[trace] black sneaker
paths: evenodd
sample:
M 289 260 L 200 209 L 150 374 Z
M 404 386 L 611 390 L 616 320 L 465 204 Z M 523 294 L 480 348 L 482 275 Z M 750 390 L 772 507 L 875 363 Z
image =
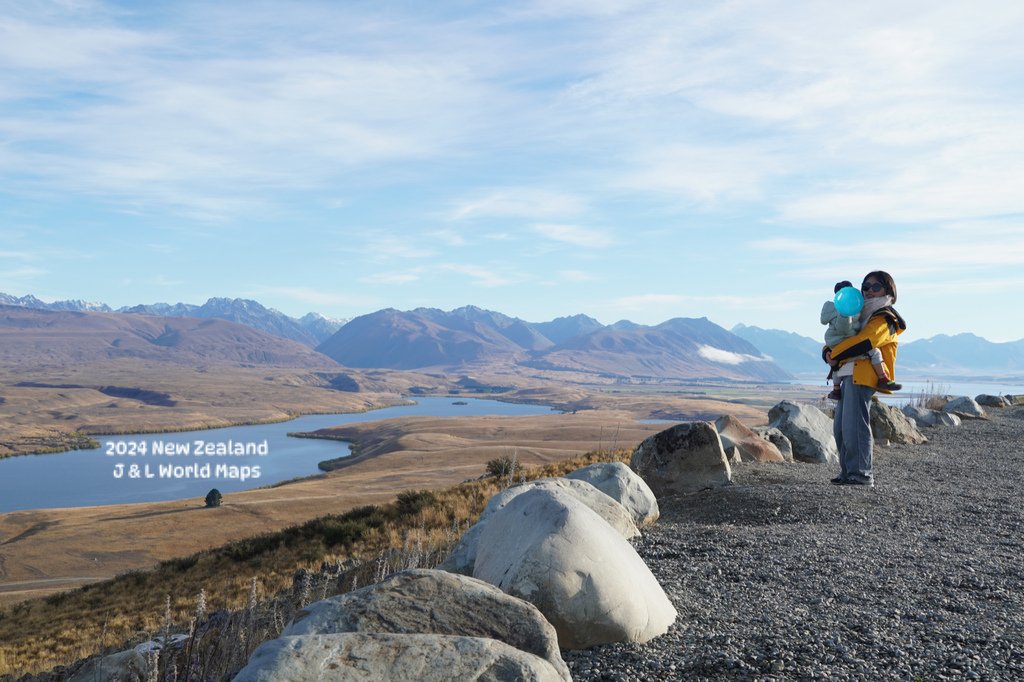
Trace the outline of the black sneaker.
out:
M 847 479 L 841 476 L 838 476 L 830 479 L 830 483 L 834 485 L 842 485 L 846 484 Z
M 882 379 L 877 382 L 877 386 L 880 390 L 889 391 L 898 391 L 902 389 L 902 384 L 897 383 L 891 380 Z

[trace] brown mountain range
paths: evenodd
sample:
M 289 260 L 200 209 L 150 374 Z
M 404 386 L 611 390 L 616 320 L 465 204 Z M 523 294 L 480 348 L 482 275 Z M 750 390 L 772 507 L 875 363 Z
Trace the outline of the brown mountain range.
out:
M 281 367 L 321 368 L 335 364 L 332 360 L 301 344 L 239 324 L 218 319 L 176 318 L 95 312 L 51 311 L 12 306 L 0 306 L 0 363 L 65 364 L 124 358 L 161 361 L 195 366 L 206 363 L 228 363 L 238 365 L 273 365 Z
M 675 318 L 654 327 L 621 322 L 604 328 L 588 318 L 574 321 L 580 331 L 574 335 L 564 335 L 558 345 L 542 334 L 543 327 L 497 313 L 469 306 L 451 311 L 423 308 L 410 311 L 387 309 L 353 319 L 316 349 L 348 367 L 407 369 L 458 369 L 499 365 L 529 369 L 556 370 L 593 373 L 616 378 L 695 379 L 728 379 L 742 381 L 771 381 L 788 379 L 791 375 L 747 341 L 704 318 Z

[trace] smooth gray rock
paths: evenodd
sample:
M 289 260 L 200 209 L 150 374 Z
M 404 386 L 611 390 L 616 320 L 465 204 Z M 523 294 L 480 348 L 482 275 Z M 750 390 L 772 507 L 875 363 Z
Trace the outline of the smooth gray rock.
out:
M 1001 396 L 986 394 L 982 394 L 975 397 L 975 402 L 982 407 L 1004 408 L 1013 405 L 1012 400 L 1007 396 Z
M 897 408 L 888 405 L 876 399 L 872 399 L 869 410 L 872 433 L 877 442 L 888 444 L 919 444 L 927 442 L 927 438 L 920 432 L 915 422 Z
M 803 462 L 823 464 L 838 464 L 838 451 L 832 429 L 834 423 L 818 409 L 810 405 L 788 401 L 782 401 L 771 408 L 769 412 L 769 426 L 779 429 L 790 441 L 792 445 L 794 459 Z
M 364 633 L 431 634 L 492 639 L 547 660 L 563 680 L 571 680 L 571 675 L 560 655 L 556 632 L 535 606 L 503 592 L 493 585 L 478 579 L 437 570 L 413 569 L 391 575 L 381 582 L 356 591 L 340 595 L 306 606 L 283 632 L 282 636 L 359 632 Z
M 97 680 L 121 680 L 125 682 L 143 682 L 148 679 L 149 662 L 146 654 L 132 649 L 90 660 L 71 676 L 67 678 L 68 682 L 93 682 Z
M 752 428 L 752 431 L 761 437 L 775 445 L 783 457 L 785 461 L 790 462 L 794 461 L 793 451 L 791 442 L 779 429 L 769 426 L 757 426 Z
M 915 422 L 918 427 L 955 426 L 959 426 L 961 422 L 960 418 L 956 415 L 951 413 L 930 409 L 923 407 L 908 404 L 903 406 L 901 410 L 903 414 Z
M 762 438 L 732 415 L 724 415 L 714 422 L 725 450 L 735 445 L 738 450 L 741 461 L 774 462 L 784 462 L 785 459 L 779 449 L 770 442 Z
M 678 424 L 645 439 L 632 454 L 631 466 L 644 480 L 658 497 L 679 493 L 687 493 L 727 485 L 731 482 L 731 470 L 718 433 L 711 422 L 687 422 Z
M 493 496 L 489 501 L 477 522 L 465 533 L 449 556 L 439 567 L 442 570 L 469 575 L 473 573 L 479 535 L 491 516 L 517 496 L 529 490 L 540 488 L 557 488 L 575 497 L 592 509 L 627 539 L 638 536 L 640 532 L 633 520 L 632 514 L 623 506 L 588 482 L 583 480 L 564 478 L 547 478 L 534 481 L 512 487 Z
M 597 514 L 576 499 L 557 489 L 533 489 L 519 496 L 494 514 L 481 533 L 474 573 L 476 577 L 496 585 L 504 591 L 533 603 L 556 629 L 560 646 L 569 649 L 584 648 L 612 642 L 645 642 L 666 632 L 675 619 L 676 611 L 648 567 L 629 543 Z
M 936 426 L 948 426 L 953 427 L 960 426 L 962 422 L 960 417 L 956 414 L 943 412 L 937 412 L 937 421 Z
M 375 682 L 447 682 L 451 680 L 476 680 L 492 682 L 510 682 L 520 680 L 552 682 L 563 680 L 546 660 L 492 639 L 418 634 L 366 633 L 345 633 L 321 635 L 287 636 L 266 642 L 256 649 L 245 668 L 234 678 L 234 682 L 331 681 L 337 680 Z
M 622 505 L 631 515 L 637 527 L 642 527 L 655 523 L 660 515 L 657 500 L 653 492 L 640 476 L 622 462 L 599 462 L 569 473 L 566 478 L 586 481 Z
M 986 419 L 988 418 L 983 408 L 971 398 L 966 396 L 960 396 L 950 401 L 943 407 L 943 411 L 955 414 L 962 418 L 975 419 Z

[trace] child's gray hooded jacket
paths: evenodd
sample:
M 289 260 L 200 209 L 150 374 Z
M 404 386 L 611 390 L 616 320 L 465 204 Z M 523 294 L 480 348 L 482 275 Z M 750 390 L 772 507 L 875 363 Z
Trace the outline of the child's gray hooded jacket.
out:
M 830 347 L 834 347 L 842 340 L 859 332 L 861 324 L 858 316 L 847 317 L 839 314 L 832 300 L 828 300 L 823 305 L 820 316 L 821 324 L 828 325 L 824 338 L 825 343 Z

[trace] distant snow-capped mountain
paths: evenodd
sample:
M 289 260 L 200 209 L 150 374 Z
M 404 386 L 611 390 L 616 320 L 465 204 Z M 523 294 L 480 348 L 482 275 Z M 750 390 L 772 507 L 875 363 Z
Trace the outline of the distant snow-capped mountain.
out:
M 900 344 L 897 353 L 897 375 L 924 378 L 932 376 L 942 378 L 965 377 L 991 377 L 1024 376 L 1024 339 L 1012 342 L 996 343 L 970 333 L 942 335 Z M 793 374 L 826 376 L 827 368 L 821 360 L 822 341 L 781 330 L 764 329 L 740 324 L 731 328 L 733 333 L 749 341 Z
M 78 300 L 63 300 L 48 304 L 32 295 L 27 295 L 19 298 L 0 292 L 0 305 L 8 305 L 45 310 L 72 311 L 112 312 L 111 308 L 105 304 L 89 302 Z
M 426 308 L 407 311 L 388 309 L 355 318 L 316 349 L 345 366 L 403 369 L 448 368 L 487 363 L 513 364 L 543 370 L 589 372 L 615 377 L 672 378 L 723 378 L 744 381 L 767 381 L 791 378 L 788 373 L 747 342 L 706 319 L 677 318 L 653 327 L 633 324 L 605 327 L 590 318 L 534 324 L 491 311 L 468 306 L 450 311 Z M 561 341 L 557 344 L 542 334 L 543 329 L 555 329 Z M 580 333 L 567 336 L 574 328 Z
M 203 305 L 158 303 L 123 307 L 115 310 L 102 303 L 92 303 L 79 300 L 69 300 L 46 303 L 30 294 L 19 298 L 0 292 L 0 305 L 10 305 L 42 310 L 67 311 L 111 312 L 181 318 L 189 317 L 218 319 L 235 322 L 284 338 L 300 342 L 309 347 L 314 347 L 332 335 L 344 324 L 346 320 L 336 320 L 312 312 L 298 319 L 264 306 L 256 301 L 246 299 L 217 297 L 211 298 Z

